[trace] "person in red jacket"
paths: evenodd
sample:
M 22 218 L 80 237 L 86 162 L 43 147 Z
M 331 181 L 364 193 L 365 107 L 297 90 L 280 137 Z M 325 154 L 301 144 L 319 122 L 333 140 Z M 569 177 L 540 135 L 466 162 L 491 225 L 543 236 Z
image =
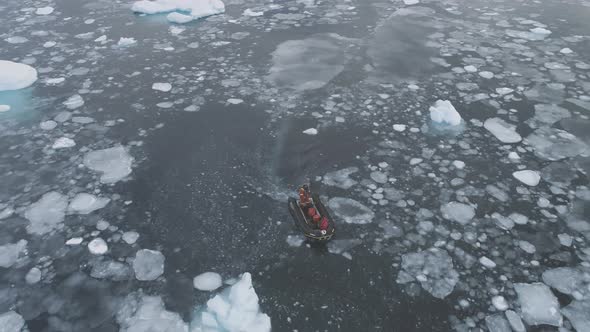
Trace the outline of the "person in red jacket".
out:
M 301 186 L 298 191 L 299 193 L 299 203 L 301 207 L 307 207 L 311 205 L 311 195 L 309 189 L 310 188 L 306 185 Z

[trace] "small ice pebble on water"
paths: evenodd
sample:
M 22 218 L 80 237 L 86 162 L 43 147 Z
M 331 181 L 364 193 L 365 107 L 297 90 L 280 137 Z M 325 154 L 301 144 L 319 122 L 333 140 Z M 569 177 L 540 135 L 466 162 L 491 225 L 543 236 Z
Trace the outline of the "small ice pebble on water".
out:
M 304 134 L 311 135 L 316 135 L 318 134 L 318 130 L 314 128 L 310 128 L 308 129 L 303 131 Z
M 8 105 L 1 105 L 0 103 L 0 113 L 6 112 L 10 110 L 12 108 Z
M 88 244 L 88 248 L 91 253 L 95 255 L 101 255 L 105 254 L 108 250 L 108 247 L 105 241 L 101 238 L 95 238 Z
M 231 98 L 226 101 L 230 104 L 231 104 L 235 105 L 243 103 L 243 100 L 238 98 Z
M 564 48 L 560 50 L 560 53 L 565 54 L 570 54 L 574 52 L 569 48 Z
M 152 88 L 154 90 L 165 92 L 169 92 L 172 88 L 172 85 L 169 83 L 153 83 Z
M 56 140 L 52 146 L 53 149 L 57 149 L 70 148 L 75 146 L 76 145 L 75 141 L 69 138 L 65 137 L 61 137 Z
M 53 7 L 47 6 L 45 7 L 37 8 L 36 10 L 36 14 L 39 15 L 48 15 L 52 13 L 53 13 L 54 9 Z
M 211 272 L 205 272 L 193 278 L 193 284 L 196 289 L 204 291 L 212 291 L 222 286 L 222 280 L 221 276 L 217 273 Z
M 394 130 L 398 132 L 402 132 L 405 131 L 407 126 L 403 124 L 394 124 L 393 127 Z
M 496 263 L 490 259 L 484 256 L 482 256 L 479 260 L 480 263 L 484 266 L 488 268 L 492 268 L 496 267 Z

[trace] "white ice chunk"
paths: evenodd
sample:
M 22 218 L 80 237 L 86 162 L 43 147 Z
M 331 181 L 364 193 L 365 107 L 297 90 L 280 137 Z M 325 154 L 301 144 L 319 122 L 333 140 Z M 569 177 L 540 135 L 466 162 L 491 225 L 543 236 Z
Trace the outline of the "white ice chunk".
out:
M 36 267 L 34 267 L 30 269 L 25 276 L 25 280 L 27 284 L 34 284 L 38 283 L 41 279 L 42 275 L 42 271 L 38 268 Z
M 65 242 L 66 245 L 71 245 L 69 246 L 77 245 L 81 244 L 83 242 L 83 238 L 81 237 L 75 237 L 70 239 Z
M 241 277 L 229 290 L 217 295 L 208 301 L 207 305 L 202 314 L 197 316 L 191 324 L 191 331 L 205 331 L 244 332 L 271 332 L 271 324 L 270 317 L 260 311 L 259 303 L 259 299 L 252 285 L 251 275 L 245 272 Z
M 524 251 L 530 254 L 532 254 L 536 252 L 536 248 L 534 245 L 527 241 L 522 240 L 520 241 L 519 242 L 519 247 Z
M 172 88 L 172 85 L 169 83 L 153 83 L 152 88 L 154 90 L 165 92 L 169 92 Z
M 249 8 L 245 10 L 242 15 L 247 16 L 254 17 L 258 17 L 264 15 L 264 12 L 262 11 L 254 11 Z
M 458 169 L 460 170 L 464 169 L 465 165 L 465 163 L 464 162 L 459 160 L 454 160 L 452 164 Z
M 94 211 L 102 208 L 110 202 L 109 198 L 98 197 L 94 195 L 86 193 L 78 193 L 72 200 L 69 205 L 69 210 L 71 213 L 84 214 L 88 214 Z
M 230 98 L 226 101 L 230 104 L 236 105 L 239 104 L 243 103 L 243 100 L 238 98 Z
M 387 174 L 379 171 L 373 171 L 375 172 L 371 172 L 370 176 L 372 180 L 380 184 L 384 184 L 387 183 L 388 179 Z
M 47 6 L 45 7 L 41 7 L 36 9 L 36 14 L 39 15 L 48 15 L 52 13 L 53 13 L 54 9 L 53 7 Z
M 314 128 L 311 128 L 304 130 L 303 133 L 309 135 L 316 135 L 318 134 L 318 130 Z
M 322 181 L 325 185 L 332 186 L 344 189 L 349 189 L 353 186 L 358 182 L 350 178 L 351 174 L 358 172 L 359 169 L 356 167 L 351 167 L 343 169 L 337 171 L 326 173 L 323 177 Z
M 161 252 L 153 250 L 146 249 L 142 249 L 137 252 L 135 258 L 133 262 L 133 268 L 135 272 L 137 280 L 148 281 L 154 280 L 163 274 L 164 270 L 165 257 Z
M 70 97 L 65 101 L 63 103 L 68 109 L 72 110 L 80 107 L 84 105 L 84 101 L 82 97 L 79 95 L 77 94 Z
M 21 256 L 25 256 L 26 254 L 27 241 L 21 238 L 17 243 L 11 244 L 7 244 L 0 246 L 0 267 L 9 268 L 15 264 Z
M 523 318 L 528 325 L 540 325 L 544 324 L 556 326 L 562 326 L 562 318 L 558 301 L 557 299 L 551 291 L 545 284 L 539 283 L 523 284 L 525 283 L 518 283 L 513 285 L 518 296 Z
M 545 160 L 554 161 L 589 153 L 590 149 L 587 145 L 575 136 L 566 131 L 555 128 L 542 127 L 542 128 L 536 130 L 525 139 L 525 143 L 529 144 L 534 150 L 536 156 Z
M 27 64 L 17 63 L 10 61 L 0 60 L 0 91 L 6 91 L 22 89 L 31 86 L 37 79 L 37 70 Z
M 121 47 L 125 47 L 133 45 L 137 43 L 137 42 L 134 38 L 128 37 L 121 37 L 118 42 L 117 45 Z
M 479 71 L 479 75 L 483 78 L 488 79 L 490 79 L 494 77 L 494 73 L 487 71 L 482 71 L 480 73 Z
M 300 247 L 303 243 L 305 241 L 305 237 L 301 235 L 288 235 L 286 240 L 289 246 L 294 247 Z
M 131 167 L 133 160 L 124 147 L 120 146 L 116 146 L 110 148 L 88 152 L 84 158 L 84 165 L 94 171 L 102 173 L 100 181 L 108 184 L 118 182 L 130 174 L 132 170 Z
M 494 135 L 499 140 L 504 143 L 517 143 L 521 141 L 522 137 L 515 131 L 516 127 L 507 123 L 503 120 L 499 118 L 489 118 L 484 123 L 484 127 Z
M 0 113 L 7 112 L 11 109 L 11 106 L 2 104 L 0 104 Z
M 511 310 L 507 310 L 505 313 L 507 319 L 514 332 L 526 332 L 526 329 L 519 315 L 515 312 Z
M 442 215 L 445 219 L 457 222 L 463 225 L 468 223 L 474 218 L 475 214 L 475 210 L 472 206 L 463 203 L 455 202 L 450 202 L 440 207 L 441 209 Z
M 472 65 L 466 65 L 468 66 L 464 66 L 464 70 L 467 72 L 472 73 L 477 72 L 477 67 L 476 67 Z
M 564 48 L 560 50 L 560 53 L 565 54 L 570 54 L 574 52 L 569 48 Z
M 14 311 L 8 311 L 0 315 L 0 331 L 5 332 L 18 332 L 22 331 L 25 324 L 25 320 L 19 314 Z
M 496 263 L 490 259 L 484 256 L 483 256 L 479 258 L 479 262 L 484 266 L 491 269 L 496 267 Z
M 122 237 L 123 241 L 130 245 L 135 244 L 139 237 L 139 233 L 132 231 L 130 231 L 128 232 L 123 233 Z
M 590 331 L 590 300 L 587 299 L 583 301 L 576 300 L 572 301 L 569 305 L 562 309 L 562 313 L 566 316 L 573 326 L 577 332 L 583 332 Z
M 53 149 L 61 149 L 74 147 L 76 145 L 75 141 L 67 137 L 61 137 L 56 140 L 52 146 Z
M 492 299 L 492 303 L 496 309 L 500 311 L 504 311 L 508 309 L 509 307 L 507 302 L 503 296 L 497 295 L 499 296 L 494 296 Z
M 398 132 L 402 132 L 406 130 L 407 126 L 403 124 L 394 124 L 393 127 L 394 130 Z
M 101 255 L 105 254 L 108 250 L 108 246 L 106 242 L 101 238 L 96 238 L 94 239 L 88 243 L 88 248 L 90 252 L 91 253 L 95 255 Z
M 513 172 L 513 176 L 518 180 L 523 183 L 529 186 L 535 186 L 539 184 L 541 176 L 540 176 L 539 172 L 531 170 L 523 170 L 519 171 Z
M 407 5 L 414 5 L 419 3 L 419 0 L 403 0 L 404 4 Z
M 25 212 L 24 217 L 30 221 L 30 223 L 27 227 L 27 232 L 31 234 L 43 235 L 62 228 L 68 202 L 67 197 L 57 192 L 48 192 L 41 197 L 39 201 L 30 205 Z
M 352 199 L 348 198 L 340 197 L 335 197 L 330 199 L 328 203 L 328 207 L 334 211 L 334 212 L 339 218 L 347 223 L 354 224 L 366 224 L 372 222 L 375 215 L 373 211 L 361 203 Z
M 188 326 L 182 319 L 178 313 L 167 311 L 161 298 L 156 296 L 146 296 L 139 293 L 132 293 L 125 298 L 117 312 L 117 321 L 120 327 L 119 332 L 188 332 Z M 213 331 L 205 331 L 208 332 L 215 332 Z
M 52 120 L 47 120 L 49 121 L 44 121 L 40 123 L 40 128 L 44 130 L 50 130 L 54 129 L 57 125 L 57 122 L 56 122 Z
M 512 332 L 511 328 L 509 324 L 500 313 L 495 315 L 489 316 L 485 318 L 486 325 L 488 328 L 489 332 Z
M 438 123 L 443 124 L 447 124 L 453 126 L 459 125 L 461 123 L 462 119 L 460 115 L 453 106 L 450 101 L 446 100 L 437 100 L 435 104 L 430 107 L 430 116 L 432 121 Z
M 511 93 L 515 91 L 513 90 L 515 89 L 504 87 L 500 88 L 496 88 L 496 92 L 500 95 L 506 95 Z
M 220 0 L 160 0 L 150 1 L 144 0 L 142 1 L 138 1 L 133 4 L 132 9 L 135 12 L 147 14 L 172 13 L 167 16 L 168 20 L 175 23 L 186 23 L 201 18 L 213 15 L 224 13 L 225 9 L 224 3 Z
M 542 35 L 548 35 L 552 33 L 550 30 L 543 28 L 539 27 L 535 27 L 537 28 L 530 29 L 531 32 L 535 34 Z
M 57 78 L 49 78 L 45 80 L 45 83 L 48 85 L 57 85 L 65 81 L 65 78 L 61 77 Z
M 217 289 L 222 286 L 222 280 L 221 276 L 217 273 L 213 272 L 206 272 L 194 277 L 193 282 L 194 288 L 203 291 L 212 291 Z

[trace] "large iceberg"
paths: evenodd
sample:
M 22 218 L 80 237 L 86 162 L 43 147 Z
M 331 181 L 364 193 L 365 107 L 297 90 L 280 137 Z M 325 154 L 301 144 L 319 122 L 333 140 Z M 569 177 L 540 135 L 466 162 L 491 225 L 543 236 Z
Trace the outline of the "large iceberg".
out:
M 225 12 L 225 4 L 220 0 L 157 0 L 153 1 L 144 0 L 135 2 L 132 6 L 132 10 L 137 13 L 152 14 L 168 13 L 167 18 L 170 22 L 182 24 L 201 18 L 223 13 Z
M 233 332 L 267 332 L 271 331 L 271 321 L 269 316 L 260 312 L 259 299 L 253 287 L 250 273 L 244 273 L 236 283 L 229 289 L 217 295 L 208 301 L 205 308 L 197 313 L 191 324 L 190 332 L 212 332 L 216 331 Z
M 37 71 L 32 67 L 28 65 L 20 63 L 16 63 L 11 61 L 0 60 L 0 91 L 5 91 L 22 89 L 31 86 L 37 79 Z

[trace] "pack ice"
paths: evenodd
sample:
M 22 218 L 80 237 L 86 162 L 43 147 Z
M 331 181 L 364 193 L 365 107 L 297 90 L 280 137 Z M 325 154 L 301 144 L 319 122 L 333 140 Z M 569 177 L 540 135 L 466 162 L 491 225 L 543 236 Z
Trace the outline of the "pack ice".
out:
M 67 197 L 57 192 L 52 191 L 45 194 L 36 202 L 30 205 L 25 212 L 24 217 L 30 221 L 30 223 L 27 227 L 27 232 L 33 234 L 42 235 L 58 229 L 62 228 L 66 210 L 68 203 Z
M 142 249 L 137 252 L 135 258 L 133 262 L 133 268 L 135 272 L 137 280 L 148 281 L 157 279 L 164 271 L 164 267 L 165 257 L 161 252 L 153 250 L 146 249 Z
M 208 301 L 204 309 L 196 314 L 191 324 L 191 332 L 211 332 L 215 331 L 234 332 L 267 332 L 271 331 L 271 324 L 270 317 L 260 311 L 259 303 L 259 299 L 253 287 L 250 273 L 244 273 L 240 278 L 229 290 L 225 290 Z
M 131 167 L 133 160 L 124 147 L 120 146 L 116 146 L 110 148 L 88 152 L 84 158 L 84 165 L 94 171 L 102 173 L 100 180 L 103 183 L 109 184 L 117 182 L 121 180 L 131 173 Z
M 135 2 L 132 6 L 132 10 L 137 13 L 152 14 L 169 13 L 167 16 L 168 21 L 181 24 L 209 16 L 224 13 L 225 9 L 224 3 L 220 0 L 157 0 L 153 1 L 144 0 Z
M 361 203 L 352 199 L 348 198 L 340 197 L 335 197 L 330 199 L 328 203 L 328 207 L 333 210 L 338 217 L 348 223 L 353 224 L 366 224 L 371 222 L 374 217 L 374 212 L 370 209 Z
M 27 64 L 17 63 L 10 61 L 0 60 L 0 91 L 6 91 L 22 89 L 31 86 L 37 79 L 37 70 Z

